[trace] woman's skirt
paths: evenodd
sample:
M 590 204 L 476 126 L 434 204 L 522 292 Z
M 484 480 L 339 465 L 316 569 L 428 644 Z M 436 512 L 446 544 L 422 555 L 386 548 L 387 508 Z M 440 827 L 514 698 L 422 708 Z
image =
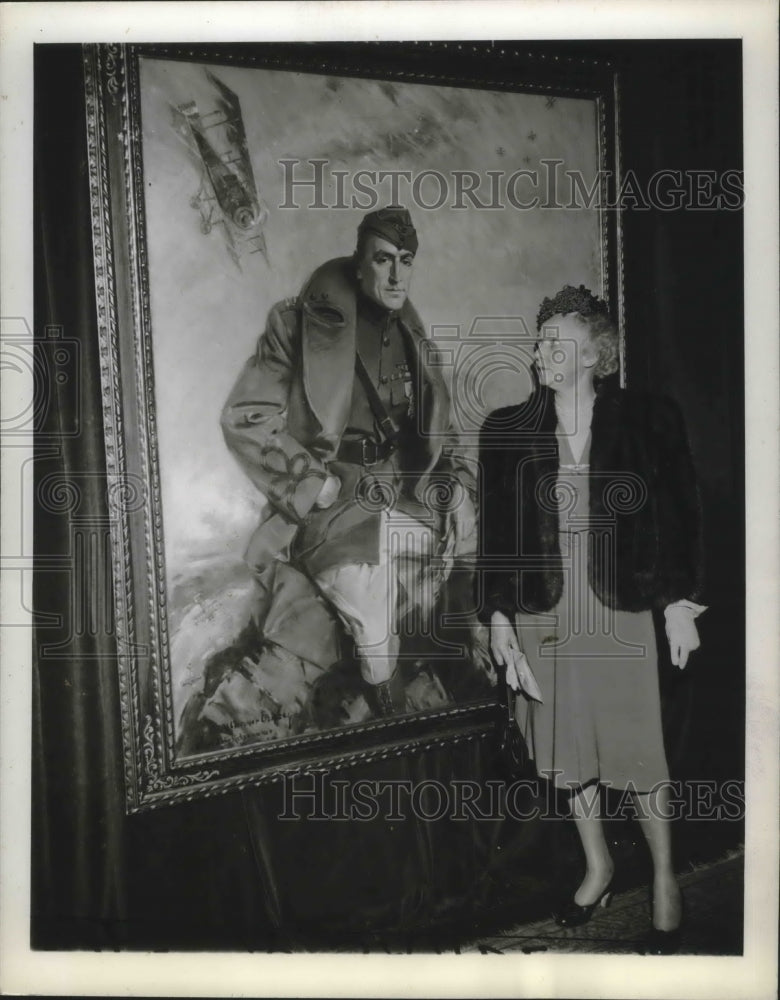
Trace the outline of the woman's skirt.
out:
M 587 577 L 587 531 L 561 534 L 561 548 L 564 561 L 564 594 L 555 609 L 545 614 L 517 614 L 516 621 L 518 639 L 541 689 L 543 705 L 519 695 L 516 702 L 516 716 L 540 776 L 550 778 L 557 786 L 575 789 L 596 781 L 612 787 L 646 792 L 669 778 L 662 731 L 655 631 L 651 612 L 630 613 L 606 608 L 590 588 Z

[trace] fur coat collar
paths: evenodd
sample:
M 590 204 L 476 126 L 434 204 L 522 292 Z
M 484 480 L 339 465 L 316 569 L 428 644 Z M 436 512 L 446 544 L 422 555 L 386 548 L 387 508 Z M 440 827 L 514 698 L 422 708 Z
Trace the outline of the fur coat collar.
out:
M 610 389 L 597 394 L 592 416 L 589 480 L 589 584 L 602 603 L 619 610 L 638 611 L 662 607 L 682 598 L 697 600 L 701 590 L 701 548 L 699 498 L 681 412 L 671 399 L 628 390 Z M 552 505 L 540 501 L 540 483 L 550 475 L 556 476 L 560 462 L 556 432 L 557 421 L 552 390 L 542 386 L 523 404 L 494 411 L 485 422 L 481 433 L 480 460 L 484 486 L 480 523 L 481 580 L 483 621 L 498 609 L 510 616 L 516 611 L 545 612 L 554 608 L 562 594 L 564 577 L 559 541 L 559 515 Z M 594 558 L 596 543 L 607 558 Z

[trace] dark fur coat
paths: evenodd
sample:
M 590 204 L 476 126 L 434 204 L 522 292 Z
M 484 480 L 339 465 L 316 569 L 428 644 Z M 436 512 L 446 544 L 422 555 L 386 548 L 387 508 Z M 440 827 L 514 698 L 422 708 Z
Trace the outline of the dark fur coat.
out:
M 683 421 L 677 405 L 667 398 L 632 391 L 611 389 L 597 394 L 591 427 L 588 573 L 591 588 L 607 607 L 634 612 L 663 607 L 679 599 L 698 599 L 701 589 L 701 543 L 699 498 Z M 558 536 L 559 514 L 549 492 L 558 472 L 559 460 L 553 392 L 542 386 L 523 404 L 491 412 L 482 429 L 480 444 L 482 489 L 477 587 L 482 620 L 487 621 L 496 609 L 511 617 L 515 611 L 547 612 L 557 604 L 563 590 L 563 569 Z

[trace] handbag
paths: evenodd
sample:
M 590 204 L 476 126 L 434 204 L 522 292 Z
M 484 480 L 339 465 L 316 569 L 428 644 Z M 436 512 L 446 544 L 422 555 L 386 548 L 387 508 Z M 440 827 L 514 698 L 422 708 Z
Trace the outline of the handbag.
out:
M 515 718 L 514 703 L 514 694 L 504 678 L 503 688 L 504 692 L 501 719 L 499 723 L 499 740 L 496 763 L 498 769 L 504 778 L 510 782 L 523 777 L 529 773 L 530 757 L 525 740 Z

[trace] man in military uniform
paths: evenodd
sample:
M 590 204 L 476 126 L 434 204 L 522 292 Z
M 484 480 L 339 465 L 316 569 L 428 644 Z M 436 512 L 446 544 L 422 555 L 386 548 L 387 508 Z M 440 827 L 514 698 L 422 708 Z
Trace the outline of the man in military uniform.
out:
M 419 239 L 407 210 L 394 206 L 368 214 L 360 223 L 354 256 L 330 260 L 315 271 L 297 298 L 272 307 L 255 355 L 247 362 L 223 410 L 222 427 L 227 445 L 268 502 L 264 518 L 251 541 L 246 557 L 261 575 L 275 559 L 300 567 L 334 608 L 355 642 L 363 677 L 372 690 L 377 710 L 386 714 L 404 707 L 396 670 L 399 647 L 398 627 L 405 614 L 421 605 L 430 606 L 447 574 L 454 548 L 473 532 L 475 486 L 470 468 L 457 456 L 455 435 L 450 424 L 450 398 L 420 320 L 408 297 Z

